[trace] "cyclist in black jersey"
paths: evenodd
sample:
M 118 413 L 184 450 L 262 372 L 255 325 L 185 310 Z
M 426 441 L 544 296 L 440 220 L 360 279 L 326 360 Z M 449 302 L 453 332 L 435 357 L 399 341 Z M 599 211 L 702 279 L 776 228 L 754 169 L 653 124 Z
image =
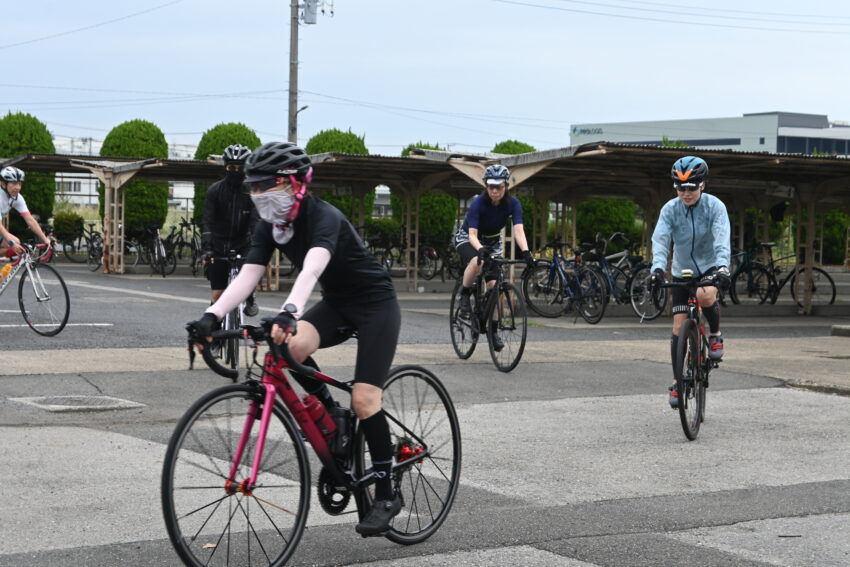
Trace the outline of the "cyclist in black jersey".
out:
M 282 251 L 300 271 L 271 329 L 275 343 L 287 342 L 294 357 L 301 362 L 318 349 L 336 345 L 350 338 L 339 331 L 342 327 L 354 329 L 359 337 L 351 403 L 365 433 L 376 477 L 374 505 L 355 529 L 363 535 L 379 535 L 388 531 L 390 520 L 401 511 L 402 502 L 393 490 L 391 477 L 392 449 L 388 424 L 382 409 L 382 387 L 391 366 L 397 344 L 401 318 L 395 290 L 389 274 L 366 248 L 351 224 L 338 209 L 306 192 L 313 174 L 310 159 L 302 149 L 292 143 L 270 142 L 255 150 L 246 163 L 246 180 L 260 217 L 243 269 L 214 305 L 194 325 L 201 336 L 208 336 L 218 320 L 245 298 L 261 277 L 275 249 Z M 301 386 L 331 409 L 336 405 L 326 385 L 311 379 L 296 376 Z M 305 306 L 317 281 L 321 285 L 322 299 L 305 311 Z
M 229 262 L 221 258 L 227 257 L 231 250 L 237 251 L 244 257 L 250 246 L 251 235 L 257 220 L 257 214 L 250 198 L 248 188 L 244 183 L 245 175 L 243 169 L 246 160 L 251 153 L 250 149 L 240 144 L 234 144 L 225 148 L 222 156 L 225 164 L 225 178 L 216 182 L 209 187 L 205 197 L 202 226 L 202 260 L 205 275 L 210 282 L 211 292 L 211 303 L 215 303 L 227 286 L 230 269 Z M 246 301 L 244 312 L 246 316 L 255 316 L 259 312 L 252 293 Z M 217 256 L 218 260 L 210 261 Z
M 469 318 L 471 310 L 470 295 L 475 279 L 481 271 L 482 260 L 487 254 L 501 255 L 502 247 L 500 234 L 508 219 L 512 220 L 516 242 L 529 266 L 533 264 L 534 259 L 529 250 L 523 226 L 522 208 L 518 199 L 508 195 L 510 172 L 507 167 L 498 164 L 487 167 L 484 174 L 485 192 L 475 198 L 471 204 L 462 225 L 455 235 L 455 245 L 461 260 L 461 265 L 465 266 L 460 299 L 460 317 Z M 489 271 L 485 275 L 488 287 L 492 287 L 497 276 L 493 271 Z M 501 338 L 494 332 L 494 347 L 497 351 L 503 348 Z M 498 270 L 498 265 L 491 265 L 491 270 Z

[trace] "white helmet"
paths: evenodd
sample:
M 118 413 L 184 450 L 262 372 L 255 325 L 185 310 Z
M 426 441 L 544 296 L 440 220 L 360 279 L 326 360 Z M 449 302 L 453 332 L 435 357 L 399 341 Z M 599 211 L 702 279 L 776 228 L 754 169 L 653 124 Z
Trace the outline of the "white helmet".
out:
M 0 177 L 3 181 L 8 182 L 23 182 L 25 175 L 23 171 L 15 167 L 7 166 L 0 171 Z

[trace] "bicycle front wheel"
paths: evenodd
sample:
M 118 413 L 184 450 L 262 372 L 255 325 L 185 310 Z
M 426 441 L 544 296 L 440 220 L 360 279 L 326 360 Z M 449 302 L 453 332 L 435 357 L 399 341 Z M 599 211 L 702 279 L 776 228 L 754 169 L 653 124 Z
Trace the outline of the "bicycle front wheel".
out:
M 799 291 L 795 284 L 798 277 L 801 284 L 807 284 L 811 291 L 812 306 L 830 305 L 834 303 L 836 295 L 836 287 L 834 282 L 827 272 L 817 267 L 813 267 L 811 280 L 806 280 L 805 268 L 800 268 L 797 273 L 793 276 L 789 282 L 792 297 L 796 302 L 798 306 L 803 307 L 803 299 L 805 296 L 805 285 L 800 285 Z
M 692 320 L 688 319 L 682 325 L 678 339 L 675 370 L 676 385 L 678 397 L 678 409 L 683 430 L 688 440 L 695 440 L 699 432 L 705 401 L 705 384 L 702 367 L 702 362 L 705 358 L 701 343 L 702 337 Z
M 401 495 L 403 509 L 392 521 L 386 537 L 398 544 L 415 544 L 423 541 L 435 533 L 445 520 L 453 504 L 458 489 L 461 465 L 461 441 L 458 417 L 448 392 L 436 376 L 425 368 L 412 365 L 406 365 L 392 369 L 384 385 L 382 406 L 388 422 L 394 454 L 392 474 L 394 490 Z M 355 446 L 355 472 L 360 479 L 371 468 L 371 460 L 363 432 L 359 428 Z M 373 489 L 369 488 L 361 493 L 360 512 L 365 513 L 374 501 Z
M 551 261 L 537 261 L 532 269 L 526 271 L 522 280 L 523 295 L 528 306 L 537 314 L 543 317 L 552 318 L 558 317 L 565 311 L 565 293 L 563 287 L 563 282 L 557 269 L 553 269 Z
M 239 374 L 239 350 L 242 339 L 235 337 L 223 339 L 217 339 L 205 346 L 203 354 L 203 359 L 211 370 L 224 377 L 229 378 L 235 382 Z M 235 330 L 240 328 L 239 306 L 225 316 L 221 326 L 221 330 Z
M 83 235 L 79 235 L 70 240 L 63 242 L 62 245 L 63 253 L 68 260 L 75 263 L 83 263 L 87 261 L 89 247 L 86 239 Z
M 66 284 L 55 268 L 46 264 L 34 264 L 22 270 L 18 290 L 18 301 L 21 312 L 28 325 L 37 333 L 44 336 L 55 336 L 67 325 L 70 309 L 69 295 Z
M 527 315 L 524 303 L 516 287 L 508 282 L 502 282 L 499 292 L 488 315 L 489 328 L 488 333 L 488 343 L 491 357 L 497 369 L 503 372 L 509 372 L 517 366 L 523 354 L 527 332 Z
M 264 400 L 263 389 L 254 385 L 241 384 L 225 386 L 206 394 L 187 411 L 174 430 L 164 459 L 161 483 L 161 500 L 166 528 L 173 546 L 186 565 L 197 566 L 257 565 L 280 566 L 293 554 L 305 527 L 310 503 L 310 469 L 305 447 L 292 418 L 278 402 L 272 410 L 256 485 L 239 491 L 235 488 L 249 478 L 254 460 Z M 243 433 L 245 437 L 245 446 L 239 462 L 234 462 Z
M 475 292 L 470 294 L 471 312 L 468 318 L 460 316 L 460 298 L 462 286 L 461 280 L 455 283 L 450 306 L 450 331 L 453 347 L 459 358 L 468 359 L 475 350 L 480 333 L 477 311 L 477 301 Z
M 88 269 L 93 272 L 98 270 L 101 266 L 103 262 L 104 245 L 102 237 L 98 234 L 97 234 L 92 237 L 87 259 Z

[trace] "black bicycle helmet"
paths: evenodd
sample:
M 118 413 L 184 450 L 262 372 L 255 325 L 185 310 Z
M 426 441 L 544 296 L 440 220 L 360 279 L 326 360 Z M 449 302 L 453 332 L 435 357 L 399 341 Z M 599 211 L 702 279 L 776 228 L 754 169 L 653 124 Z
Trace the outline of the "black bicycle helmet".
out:
M 244 164 L 247 159 L 251 154 L 251 150 L 247 147 L 240 144 L 234 144 L 225 148 L 223 154 L 223 160 L 226 165 L 233 164 Z
M 676 182 L 687 182 L 700 183 L 707 179 L 709 171 L 707 163 L 701 158 L 694 156 L 687 156 L 679 159 L 674 163 L 671 172 L 671 178 Z
M 250 155 L 245 163 L 246 182 L 256 182 L 272 177 L 293 176 L 299 180 L 308 180 L 311 172 L 311 162 L 306 152 L 298 146 L 289 142 L 269 142 L 259 147 Z
M 23 171 L 15 167 L 7 166 L 0 171 L 0 178 L 5 182 L 23 182 L 25 175 Z
M 486 184 L 490 180 L 496 180 L 496 184 L 503 182 L 508 183 L 510 176 L 510 172 L 508 168 L 500 164 L 495 164 L 486 168 L 483 178 Z

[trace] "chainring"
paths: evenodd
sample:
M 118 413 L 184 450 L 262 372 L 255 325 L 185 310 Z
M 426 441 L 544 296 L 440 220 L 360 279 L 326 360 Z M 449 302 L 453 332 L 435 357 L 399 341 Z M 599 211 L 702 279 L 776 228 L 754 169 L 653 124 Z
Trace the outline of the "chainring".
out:
M 323 466 L 318 477 L 317 489 L 318 493 L 317 497 L 322 508 L 325 512 L 331 515 L 338 515 L 344 512 L 350 502 L 351 496 L 350 490 L 337 487 L 336 482 L 331 474 Z

